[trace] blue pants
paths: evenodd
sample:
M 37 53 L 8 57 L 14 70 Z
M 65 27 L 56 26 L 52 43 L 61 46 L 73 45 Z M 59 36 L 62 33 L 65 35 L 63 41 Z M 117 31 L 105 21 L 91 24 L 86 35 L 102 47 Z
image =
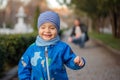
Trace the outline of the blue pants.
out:
M 75 38 L 71 41 L 74 43 L 78 45 L 82 48 L 84 47 L 85 43 L 85 35 L 83 34 L 82 36 L 78 38 Z

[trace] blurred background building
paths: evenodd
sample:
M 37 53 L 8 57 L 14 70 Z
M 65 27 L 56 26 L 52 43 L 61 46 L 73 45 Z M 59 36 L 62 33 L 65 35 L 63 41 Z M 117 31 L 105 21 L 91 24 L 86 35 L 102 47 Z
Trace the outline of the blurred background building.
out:
M 24 20 L 26 24 L 30 24 L 33 27 L 35 27 L 36 22 L 35 18 L 37 18 L 39 14 L 40 13 L 47 10 L 52 10 L 56 12 L 60 15 L 61 19 L 61 23 L 62 27 L 66 27 L 65 28 L 69 26 L 65 23 L 65 21 L 68 22 L 72 21 L 69 19 L 70 20 L 66 20 L 68 16 L 72 13 L 71 12 L 68 8 L 67 6 L 58 4 L 55 0 L 53 0 L 53 3 L 57 5 L 55 6 L 56 5 L 51 4 L 52 3 L 48 0 L 0 0 L 1 1 L 0 16 L 0 28 L 3 28 L 4 25 L 7 29 L 8 28 L 13 29 L 15 24 L 17 23 L 17 19 L 16 15 L 18 11 L 18 9 L 22 6 L 24 9 L 25 14 L 27 15 L 24 19 Z M 52 7 L 51 7 L 52 5 L 54 6 Z

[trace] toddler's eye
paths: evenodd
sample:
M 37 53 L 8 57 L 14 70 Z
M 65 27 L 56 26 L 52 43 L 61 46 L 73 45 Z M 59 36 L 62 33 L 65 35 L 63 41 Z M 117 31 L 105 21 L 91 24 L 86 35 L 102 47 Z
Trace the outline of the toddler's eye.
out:
M 52 29 L 56 29 L 53 27 L 49 28 Z
M 55 27 L 54 26 L 50 26 L 50 29 L 55 29 Z
M 45 27 L 43 26 L 41 26 L 41 29 L 45 29 Z

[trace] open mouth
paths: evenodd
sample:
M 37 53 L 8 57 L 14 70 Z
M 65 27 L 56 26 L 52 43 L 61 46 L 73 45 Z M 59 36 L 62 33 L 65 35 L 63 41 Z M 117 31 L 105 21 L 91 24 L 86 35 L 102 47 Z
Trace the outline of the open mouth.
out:
M 44 37 L 49 38 L 53 35 L 50 34 L 43 34 Z

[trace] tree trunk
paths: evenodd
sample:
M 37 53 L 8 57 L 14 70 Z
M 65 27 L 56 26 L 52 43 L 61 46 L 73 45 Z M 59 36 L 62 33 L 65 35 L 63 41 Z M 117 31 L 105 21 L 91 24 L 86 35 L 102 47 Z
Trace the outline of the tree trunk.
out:
M 120 38 L 120 15 L 117 11 L 113 10 L 111 13 L 111 18 L 112 28 L 113 36 L 116 38 Z
M 120 6 L 117 6 L 117 12 L 118 10 L 117 15 L 117 24 L 118 28 L 117 33 L 118 38 L 120 38 Z
M 96 27 L 96 31 L 99 33 L 104 33 L 104 29 L 103 31 L 104 27 L 104 23 L 105 19 L 102 17 L 98 17 L 96 20 L 96 24 L 97 22 Z M 100 30 L 101 28 L 101 32 Z
M 98 33 L 100 33 L 99 28 L 99 20 L 96 16 L 95 18 L 92 18 L 92 22 L 93 26 L 92 29 L 96 31 Z

